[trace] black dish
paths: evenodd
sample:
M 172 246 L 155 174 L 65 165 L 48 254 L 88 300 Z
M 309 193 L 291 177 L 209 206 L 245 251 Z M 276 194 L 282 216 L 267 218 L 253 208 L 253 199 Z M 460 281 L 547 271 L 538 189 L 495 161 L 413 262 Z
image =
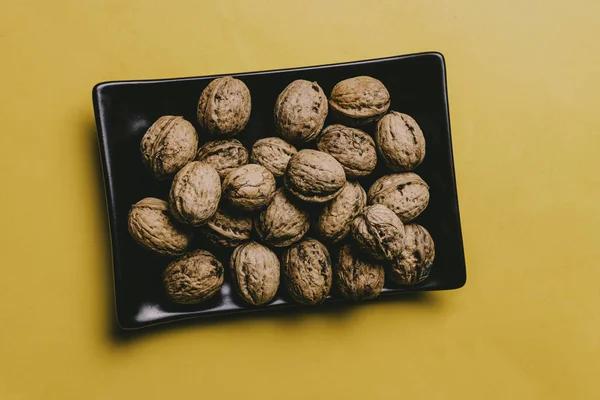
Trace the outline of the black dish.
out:
M 196 104 L 203 89 L 216 76 L 144 81 L 107 82 L 96 85 L 93 90 L 93 100 L 103 167 L 111 232 L 117 319 L 123 329 L 133 329 L 158 323 L 204 315 L 267 309 L 292 305 L 281 288 L 279 297 L 264 308 L 250 307 L 241 301 L 227 280 L 219 295 L 205 303 L 192 306 L 175 306 L 164 297 L 161 283 L 161 272 L 170 260 L 147 252 L 134 242 L 127 231 L 127 217 L 130 206 L 144 197 L 152 196 L 166 199 L 170 183 L 156 183 L 144 169 L 139 149 L 140 140 L 149 126 L 161 115 L 182 115 L 200 131 L 196 119 Z M 368 75 L 380 79 L 391 93 L 391 110 L 401 111 L 414 117 L 424 132 L 427 143 L 427 153 L 424 161 L 415 171 L 430 185 L 431 198 L 429 206 L 415 221 L 429 230 L 436 244 L 436 257 L 429 278 L 415 287 L 405 288 L 386 282 L 382 296 L 414 291 L 455 289 L 463 286 L 467 278 L 458 207 L 450 131 L 444 58 L 440 53 L 422 53 L 374 60 L 304 68 L 236 74 L 250 88 L 252 99 L 252 115 L 246 130 L 237 137 L 249 148 L 260 137 L 276 136 L 272 115 L 275 98 L 292 80 L 299 79 L 317 81 L 328 96 L 336 83 L 343 79 L 360 75 Z M 226 266 L 230 252 L 208 247 L 198 239 L 196 245 L 214 252 Z M 383 172 L 379 170 L 363 181 L 365 189 Z M 325 302 L 335 301 L 338 297 L 333 293 Z M 209 138 L 201 134 L 201 143 Z M 368 133 L 373 131 L 371 126 L 365 129 Z

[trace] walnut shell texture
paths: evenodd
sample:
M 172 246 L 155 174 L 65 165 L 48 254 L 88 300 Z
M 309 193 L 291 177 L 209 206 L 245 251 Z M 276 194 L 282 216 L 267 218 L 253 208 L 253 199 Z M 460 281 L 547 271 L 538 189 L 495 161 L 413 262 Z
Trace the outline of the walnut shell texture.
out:
M 368 192 L 368 200 L 369 204 L 381 204 L 389 208 L 396 213 L 403 222 L 407 222 L 411 221 L 424 211 L 428 204 L 430 196 L 428 185 L 416 174 L 411 172 L 386 175 L 374 182 Z
M 169 196 L 169 203 L 171 212 L 176 219 L 192 226 L 200 226 L 207 222 L 215 213 L 217 209 L 221 195 L 221 184 L 219 176 L 215 169 L 209 165 L 196 161 L 188 164 L 179 171 L 175 176 L 173 180 Z
M 328 126 L 323 130 L 316 143 L 318 149 L 331 155 L 341 164 L 346 174 L 347 178 L 357 178 L 369 175 L 375 169 L 377 162 L 377 155 L 374 141 L 369 135 L 358 129 L 337 124 Z
M 351 245 L 346 244 L 340 250 L 336 265 L 334 269 L 334 279 L 336 288 L 343 297 L 349 300 L 365 300 L 375 298 L 379 296 L 383 288 L 385 280 L 385 272 L 383 266 L 366 259 L 353 249 Z
M 224 269 L 222 264 L 210 253 L 204 250 L 196 250 L 186 254 L 179 259 L 169 264 L 163 274 L 163 283 L 167 294 L 171 301 L 180 304 L 196 304 L 206 300 L 218 293 L 224 282 Z
M 365 191 L 358 182 L 348 182 L 338 196 L 324 206 L 317 218 L 315 222 L 315 230 L 319 238 L 331 243 L 335 243 L 346 237 L 350 230 L 352 221 L 359 215 L 363 213 L 367 203 L 367 197 Z
M 297 243 L 285 250 L 282 256 L 282 267 L 285 286 L 292 298 L 298 303 L 312 305 L 322 303 L 326 298 L 331 288 L 332 282 L 332 271 L 330 255 L 326 247 L 317 240 L 309 238 Z
M 245 127 L 249 120 L 251 112 L 251 98 L 249 88 L 240 80 L 230 76 L 226 76 L 212 80 L 203 91 L 198 102 L 197 115 L 200 126 L 211 134 L 217 136 L 231 136 L 240 133 Z
M 388 109 L 390 105 L 390 95 L 387 89 L 381 81 L 372 77 L 366 76 L 358 76 L 338 82 L 333 89 L 330 96 L 329 104 L 334 114 L 342 121 L 352 126 L 368 124 L 379 119 Z
M 256 242 L 248 242 L 237 247 L 233 252 L 230 259 L 230 269 L 235 288 L 238 294 L 248 303 L 256 306 L 265 304 L 272 300 L 276 295 L 280 281 L 280 263 L 275 253 L 268 248 Z
M 149 127 L 141 140 L 140 147 L 144 163 L 151 171 L 156 179 L 161 180 L 171 177 L 184 166 L 194 159 L 195 153 L 198 147 L 198 136 L 195 129 L 192 124 L 180 116 L 171 116 L 169 115 L 161 117 Z
M 276 192 L 272 200 L 262 212 L 256 217 L 254 225 L 257 232 L 261 240 L 275 247 L 285 247 L 297 242 L 306 234 L 310 227 L 309 214 L 297 201 L 282 188 L 279 188 Z
M 404 246 L 404 237 L 405 233 L 403 224 L 396 214 L 388 208 L 382 205 L 378 204 L 376 205 L 368 206 L 363 214 L 355 219 L 352 224 L 352 231 L 353 237 L 363 252 L 378 260 L 391 260 L 400 254 Z
M 346 178 L 343 167 L 335 158 L 328 154 L 323 152 L 310 149 L 303 149 L 291 157 L 284 176 L 284 182 L 287 189 L 293 194 L 302 200 L 308 202 L 326 202 L 336 197 L 341 191 L 346 183 Z
M 225 139 L 207 142 L 198 149 L 196 160 L 211 165 L 218 173 L 222 180 L 228 173 L 237 168 L 248 163 L 249 157 L 248 152 L 241 142 L 236 139 Z
M 425 156 L 425 139 L 422 130 L 414 119 L 408 115 L 393 111 L 380 119 L 377 125 L 375 137 L 377 148 L 386 165 L 393 171 L 410 171 L 417 167 L 423 160 Z
M 275 126 L 280 135 L 287 141 L 293 143 L 306 143 L 315 139 L 321 130 L 328 113 L 327 99 L 325 94 L 317 82 L 312 82 L 304 80 L 296 80 L 291 83 L 281 92 L 276 101 L 274 111 Z
M 234 170 L 227 175 L 223 181 L 223 195 L 230 204 L 240 209 L 248 211 L 252 211 L 260 209 L 266 206 L 271 200 L 274 195 L 276 188 L 276 183 L 273 174 L 264 167 L 257 164 L 248 164 Z
M 266 168 L 276 177 L 282 177 L 291 157 L 297 153 L 297 149 L 292 145 L 277 137 L 269 137 L 267 138 L 259 139 L 253 145 L 250 159 L 252 163 L 259 164 Z
M 155 198 L 145 198 L 133 205 L 130 210 L 128 216 L 128 229 L 133 239 L 142 246 L 160 254 L 171 256 L 182 254 L 188 247 L 192 237 L 192 233 L 177 225 L 168 210 L 168 203 L 163 200 Z
M 213 216 L 202 228 L 202 232 L 205 238 L 211 243 L 221 247 L 235 247 L 246 241 L 250 240 L 252 227 L 252 220 L 251 216 L 220 206 Z
M 391 264 L 389 271 L 390 278 L 399 284 L 406 285 L 413 285 L 424 281 L 429 275 L 435 256 L 435 248 L 433 240 L 428 231 L 423 227 L 417 224 L 407 224 L 405 227 L 405 247 L 399 256 L 395 258 Z

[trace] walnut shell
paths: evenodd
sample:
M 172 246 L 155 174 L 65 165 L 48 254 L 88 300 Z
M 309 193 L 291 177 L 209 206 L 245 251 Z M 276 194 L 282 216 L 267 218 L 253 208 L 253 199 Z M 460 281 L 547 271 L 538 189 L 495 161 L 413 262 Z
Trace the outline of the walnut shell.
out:
M 248 163 L 249 155 L 246 149 L 238 139 L 225 139 L 207 142 L 198 149 L 196 160 L 200 161 L 212 166 L 217 172 L 222 179 L 231 171 L 239 167 Z
M 128 229 L 130 234 L 135 241 L 142 246 L 161 254 L 170 256 L 182 254 L 187 248 L 192 238 L 192 233 L 184 229 L 176 224 L 168 210 L 168 203 L 163 200 L 149 197 L 141 200 L 132 206 L 128 215 Z
M 399 284 L 406 285 L 413 285 L 424 281 L 429 275 L 435 256 L 435 248 L 433 240 L 428 231 L 423 227 L 417 224 L 406 224 L 405 231 L 404 248 L 400 255 L 392 261 L 389 271 L 389 275 L 392 280 Z
M 285 250 L 282 256 L 282 267 L 284 279 L 284 283 L 291 297 L 298 303 L 312 305 L 322 303 L 326 298 L 331 288 L 332 282 L 332 271 L 330 255 L 326 247 L 317 240 L 308 238 L 298 243 Z
M 248 242 L 237 247 L 233 252 L 230 259 L 230 268 L 235 288 L 237 292 L 243 300 L 252 305 L 262 305 L 267 303 L 275 297 L 280 283 L 280 263 L 275 253 L 266 247 L 256 242 Z
M 163 180 L 172 176 L 184 166 L 188 163 L 193 160 L 198 146 L 198 137 L 195 129 L 192 124 L 180 116 L 162 116 L 155 122 L 150 127 L 146 132 L 141 140 L 140 147 L 144 163 L 151 171 L 156 179 Z
M 423 133 L 415 120 L 406 114 L 393 111 L 381 118 L 377 125 L 375 137 L 377 148 L 389 169 L 393 171 L 410 171 L 417 167 L 423 160 L 425 156 L 425 139 Z
M 275 179 L 272 173 L 262 166 L 257 164 L 248 164 L 234 170 L 227 175 L 223 182 L 223 195 L 228 202 L 237 208 L 248 211 L 252 211 L 260 209 L 266 206 L 271 200 L 274 195 L 276 188 L 276 184 Z
M 334 269 L 335 283 L 337 289 L 342 296 L 349 300 L 365 300 L 375 298 L 379 296 L 383 288 L 385 280 L 385 272 L 383 266 L 366 259 L 356 252 L 351 245 L 346 244 L 340 250 L 336 266 Z
M 304 201 L 317 203 L 329 201 L 337 196 L 343 188 L 346 182 L 344 170 L 340 163 L 330 155 L 323 152 L 310 149 L 304 149 L 291 157 L 284 176 L 284 182 L 287 189 L 293 194 Z
M 381 81 L 369 76 L 358 76 L 338 82 L 333 89 L 329 100 L 329 104 L 335 116 L 342 121 L 352 126 L 368 124 L 379 119 L 388 109 L 390 105 L 390 95 L 388 91 Z
M 269 137 L 258 140 L 254 143 L 251 154 L 250 159 L 252 163 L 259 164 L 266 168 L 276 177 L 282 177 L 284 174 L 291 156 L 297 153 L 297 149 L 295 147 L 281 139 L 276 137 Z
M 218 136 L 224 135 L 229 136 L 237 134 L 243 130 L 247 124 L 249 120 L 251 112 L 251 98 L 249 88 L 241 81 L 230 76 L 226 76 L 212 80 L 203 91 L 198 102 L 197 113 L 198 121 L 201 127 L 213 135 Z
M 403 224 L 393 211 L 382 205 L 378 204 L 376 205 L 368 206 L 363 214 L 355 219 L 352 224 L 352 231 L 353 237 L 363 252 L 379 260 L 391 260 L 400 254 L 404 246 L 404 237 L 405 233 Z
M 428 205 L 430 196 L 428 185 L 417 174 L 408 172 L 385 175 L 374 182 L 368 192 L 368 200 L 369 204 L 382 204 L 394 211 L 403 222 L 409 222 L 418 216 Z
M 367 134 L 359 129 L 347 127 L 343 125 L 336 124 L 328 126 L 323 130 L 316 143 L 318 149 L 331 155 L 341 164 L 345 172 L 347 178 L 357 178 L 369 175 L 375 169 L 377 162 L 377 155 L 373 139 Z
M 205 238 L 213 244 L 223 247 L 235 247 L 246 241 L 250 240 L 252 227 L 252 218 L 249 216 L 225 207 L 219 207 L 214 215 L 202 228 L 202 232 Z
M 317 82 L 311 82 L 304 80 L 296 80 L 291 83 L 281 92 L 276 101 L 274 111 L 275 126 L 280 135 L 286 140 L 292 143 L 306 143 L 315 139 L 322 128 L 328 113 L 327 99 L 325 94 Z
M 306 234 L 310 226 L 309 213 L 281 188 L 276 191 L 273 198 L 266 208 L 256 217 L 254 226 L 258 234 L 263 241 L 275 247 L 285 247 L 297 242 Z
M 204 250 L 196 250 L 186 254 L 179 259 L 169 264 L 163 274 L 163 283 L 167 294 L 171 301 L 180 304 L 196 304 L 206 300 L 218 293 L 224 282 L 224 269 L 221 263 L 210 253 Z
M 221 195 L 221 183 L 218 174 L 214 168 L 209 165 L 196 161 L 188 164 L 179 171 L 175 176 L 173 180 L 169 196 L 169 200 L 170 210 L 174 217 L 180 221 L 188 224 L 192 226 L 200 226 L 207 222 L 215 213 L 217 209 Z
M 363 213 L 367 202 L 367 197 L 365 191 L 358 182 L 347 182 L 343 189 L 337 197 L 325 205 L 315 222 L 315 230 L 319 237 L 324 240 L 333 243 L 337 242 L 344 238 L 350 231 L 352 221 L 359 215 Z

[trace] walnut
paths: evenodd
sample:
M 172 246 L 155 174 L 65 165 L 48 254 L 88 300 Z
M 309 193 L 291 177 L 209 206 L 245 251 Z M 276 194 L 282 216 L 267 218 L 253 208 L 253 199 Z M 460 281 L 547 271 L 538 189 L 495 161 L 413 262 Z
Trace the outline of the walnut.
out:
M 290 192 L 302 200 L 309 202 L 326 202 L 336 197 L 342 190 L 346 182 L 344 170 L 340 163 L 330 155 L 323 152 L 310 149 L 304 149 L 291 157 L 284 178 L 285 185 Z
M 322 303 L 326 298 L 331 288 L 332 282 L 332 272 L 331 261 L 329 253 L 325 246 L 315 239 L 306 239 L 285 250 L 282 256 L 282 268 L 285 285 L 289 293 L 294 300 L 299 303 L 312 305 Z
M 304 80 L 296 80 L 291 83 L 281 92 L 276 101 L 274 111 L 275 126 L 280 135 L 286 140 L 292 143 L 306 143 L 315 139 L 322 128 L 328 113 L 327 98 L 320 86 L 315 82 L 311 82 Z
M 379 296 L 383 288 L 385 279 L 385 274 L 383 266 L 365 259 L 354 250 L 351 245 L 346 244 L 340 250 L 336 266 L 334 270 L 336 288 L 345 299 L 352 300 L 365 300 L 375 298 Z
M 169 264 L 163 274 L 163 283 L 167 294 L 171 301 L 180 304 L 197 304 L 212 297 L 218 293 L 224 282 L 224 269 L 221 263 L 210 253 L 204 250 L 196 250 L 186 254 L 179 259 Z
M 347 127 L 343 125 L 336 124 L 327 127 L 323 130 L 316 143 L 318 149 L 331 155 L 341 164 L 345 172 L 347 178 L 357 178 L 369 175 L 375 169 L 377 162 L 377 155 L 373 139 L 367 134 L 359 129 Z
M 408 172 L 385 175 L 374 182 L 368 192 L 368 200 L 369 204 L 382 204 L 394 211 L 403 222 L 409 222 L 418 216 L 427 206 L 429 202 L 429 187 L 417 174 Z
M 256 217 L 254 225 L 258 234 L 263 241 L 275 247 L 286 247 L 300 240 L 306 233 L 309 229 L 310 225 L 308 212 L 291 196 L 287 194 L 283 188 L 279 188 L 276 192 L 273 198 L 266 208 Z
M 359 215 L 363 213 L 366 206 L 367 198 L 365 191 L 358 182 L 347 182 L 343 189 L 337 197 L 327 204 L 321 211 L 315 222 L 315 230 L 319 237 L 324 240 L 333 243 L 337 242 L 344 238 L 349 232 L 352 221 Z
M 200 147 L 195 160 L 211 165 L 218 173 L 222 180 L 228 173 L 237 168 L 248 163 L 249 155 L 246 149 L 238 139 L 225 139 L 223 140 L 217 140 L 208 142 Z
M 419 126 L 415 120 L 408 115 L 393 111 L 380 119 L 377 125 L 375 137 L 377 148 L 389 169 L 393 171 L 409 171 L 414 169 L 423 161 L 425 154 L 425 138 Z
M 128 229 L 130 234 L 136 242 L 142 246 L 161 254 L 170 256 L 182 254 L 187 248 L 192 237 L 192 233 L 177 225 L 171 216 L 168 210 L 168 204 L 166 201 L 150 197 L 141 200 L 132 206 L 129 212 L 128 219 Z
M 224 135 L 229 136 L 237 134 L 243 130 L 247 124 L 249 120 L 251 112 L 251 99 L 250 92 L 246 85 L 242 81 L 229 76 L 226 76 L 212 80 L 201 94 L 198 104 L 197 111 L 198 121 L 201 127 L 213 135 L 218 136 Z
M 352 231 L 353 237 L 363 252 L 379 260 L 391 260 L 399 255 L 404 246 L 404 227 L 400 219 L 388 208 L 382 205 L 378 204 L 376 205 L 368 206 L 363 214 L 355 219 L 352 224 Z
M 200 226 L 213 216 L 217 209 L 221 195 L 221 184 L 218 174 L 214 168 L 209 165 L 196 161 L 188 164 L 177 173 L 173 180 L 169 196 L 169 203 L 171 212 L 175 218 L 192 226 Z
M 331 93 L 329 104 L 335 116 L 342 121 L 352 126 L 368 124 L 379 119 L 388 109 L 390 105 L 390 94 L 382 82 L 372 77 L 366 76 L 357 76 L 357 77 L 346 79 L 336 84 Z
M 205 238 L 213 244 L 223 247 L 235 247 L 250 239 L 252 227 L 252 219 L 251 217 L 225 207 L 219 207 L 214 215 L 202 228 L 202 232 Z
M 276 137 L 269 137 L 258 140 L 254 143 L 251 154 L 250 159 L 252 163 L 259 164 L 267 168 L 276 177 L 281 177 L 283 176 L 291 156 L 297 153 L 297 151 L 295 147 L 281 139 Z
M 407 224 L 405 227 L 405 247 L 399 256 L 394 259 L 390 266 L 389 275 L 392 280 L 399 284 L 406 285 L 413 285 L 424 281 L 429 275 L 433 261 L 435 257 L 435 251 L 433 239 L 427 230 L 422 226 L 415 224 Z
M 189 162 L 193 160 L 198 146 L 198 137 L 193 125 L 180 116 L 163 116 L 153 123 L 143 136 L 140 145 L 142 156 L 144 163 L 151 171 L 156 179 L 161 180 L 171 177 L 184 166 Z
M 267 205 L 271 201 L 276 189 L 276 184 L 275 179 L 272 173 L 262 166 L 257 164 L 248 164 L 234 170 L 227 175 L 223 182 L 223 195 L 228 202 L 237 208 L 248 211 L 252 211 L 260 209 Z
M 275 297 L 280 283 L 280 263 L 275 253 L 266 247 L 256 242 L 248 242 L 237 247 L 232 254 L 230 260 L 230 268 L 233 280 L 237 293 L 241 296 L 243 300 L 252 305 L 262 305 L 267 303 Z

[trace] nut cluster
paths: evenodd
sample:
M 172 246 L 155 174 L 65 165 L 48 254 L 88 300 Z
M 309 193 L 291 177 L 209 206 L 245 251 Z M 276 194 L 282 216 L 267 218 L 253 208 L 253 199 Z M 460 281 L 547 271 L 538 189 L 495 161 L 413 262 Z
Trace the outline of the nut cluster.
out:
M 425 136 L 413 116 L 390 110 L 391 96 L 384 83 L 374 77 L 359 76 L 341 80 L 332 88 L 329 99 L 318 82 L 303 80 L 291 81 L 274 100 L 273 120 L 277 137 L 264 137 L 249 144 L 243 131 L 251 129 L 251 93 L 242 80 L 226 76 L 210 81 L 199 96 L 197 107 L 197 128 L 183 117 L 166 115 L 158 118 L 148 129 L 139 143 L 143 162 L 156 181 L 170 181 L 169 201 L 148 197 L 132 205 L 128 218 L 128 229 L 135 242 L 148 250 L 166 257 L 178 257 L 167 265 L 163 274 L 163 284 L 167 298 L 174 303 L 187 305 L 200 303 L 220 294 L 222 286 L 227 279 L 235 290 L 231 293 L 250 306 L 263 306 L 274 300 L 282 286 L 291 300 L 303 304 L 320 304 L 330 295 L 338 295 L 349 300 L 365 300 L 377 297 L 383 290 L 386 274 L 397 285 L 415 285 L 429 277 L 435 254 L 434 242 L 427 229 L 413 222 L 427 207 L 430 195 L 427 183 L 413 171 L 425 160 Z M 201 238 L 200 247 L 214 248 L 214 254 L 205 249 L 198 249 L 193 237 Z

